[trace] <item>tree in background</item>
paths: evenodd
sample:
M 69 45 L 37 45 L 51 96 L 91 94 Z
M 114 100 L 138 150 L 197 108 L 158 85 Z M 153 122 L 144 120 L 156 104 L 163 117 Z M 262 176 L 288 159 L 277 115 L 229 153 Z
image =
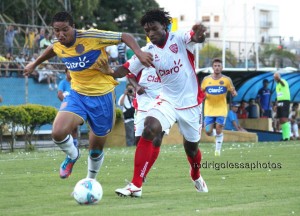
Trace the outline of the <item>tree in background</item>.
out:
M 200 67 L 211 67 L 211 63 L 212 59 L 217 58 L 223 59 L 222 58 L 222 49 L 221 49 L 214 45 L 210 43 L 206 43 L 202 49 L 200 51 L 199 59 L 199 63 Z M 233 53 L 229 50 L 226 50 L 226 67 L 235 67 L 237 64 L 237 59 Z
M 135 33 L 143 33 L 143 29 L 140 27 L 139 20 L 146 10 L 159 7 L 155 0 L 83 0 L 70 0 L 69 10 L 74 18 L 76 28 L 82 28 L 93 27 L 105 30 L 117 31 Z M 50 25 L 51 20 L 53 15 L 59 11 L 65 10 L 65 0 L 30 0 L 26 1 L 22 0 L 1 0 L 0 9 L 1 15 L 6 22 L 10 23 L 14 22 L 20 24 L 29 25 L 27 24 L 41 26 Z

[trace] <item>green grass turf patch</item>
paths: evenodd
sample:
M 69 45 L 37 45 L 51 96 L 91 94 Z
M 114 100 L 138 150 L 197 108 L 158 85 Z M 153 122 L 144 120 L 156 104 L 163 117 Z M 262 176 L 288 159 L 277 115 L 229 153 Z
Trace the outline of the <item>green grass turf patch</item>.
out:
M 162 215 L 223 215 L 300 215 L 300 181 L 299 162 L 300 142 L 255 143 L 224 143 L 221 157 L 214 157 L 214 145 L 210 143 L 201 143 L 200 147 L 203 155 L 201 173 L 209 189 L 209 193 L 197 193 L 189 176 L 189 165 L 182 145 L 163 145 L 158 159 L 147 177 L 147 181 L 143 186 L 143 198 L 122 198 L 113 193 L 115 189 L 126 185 L 125 179 L 131 181 L 133 170 L 134 147 L 114 148 L 105 149 L 105 160 L 97 180 L 102 184 L 104 194 L 99 204 L 89 206 L 78 205 L 71 196 L 73 188 L 78 181 L 86 176 L 88 151 L 81 148 L 82 156 L 76 164 L 70 177 L 63 180 L 59 178 L 59 167 L 65 156 L 59 149 L 43 150 L 38 150 L 31 152 L 0 153 L 0 215 L 82 215 L 135 215 L 142 216 L 153 215 L 157 216 Z

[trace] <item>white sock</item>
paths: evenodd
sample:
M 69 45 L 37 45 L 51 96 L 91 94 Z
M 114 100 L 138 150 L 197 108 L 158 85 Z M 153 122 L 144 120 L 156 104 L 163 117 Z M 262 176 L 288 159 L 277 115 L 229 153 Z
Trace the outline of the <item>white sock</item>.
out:
M 216 151 L 220 151 L 222 147 L 223 139 L 224 138 L 223 133 L 219 134 L 216 134 L 215 139 L 216 137 Z
M 78 149 L 74 146 L 73 142 L 73 138 L 69 133 L 65 139 L 61 141 L 57 141 L 53 139 L 54 143 L 59 146 L 61 150 L 67 154 L 72 160 L 76 159 L 78 156 Z
M 213 129 L 212 132 L 212 136 L 216 136 L 217 134 L 216 133 L 216 129 Z
M 90 154 L 88 157 L 88 171 L 87 178 L 97 179 L 96 178 L 96 177 L 101 167 L 104 160 L 104 152 L 102 152 L 98 157 L 94 158 L 92 158 Z

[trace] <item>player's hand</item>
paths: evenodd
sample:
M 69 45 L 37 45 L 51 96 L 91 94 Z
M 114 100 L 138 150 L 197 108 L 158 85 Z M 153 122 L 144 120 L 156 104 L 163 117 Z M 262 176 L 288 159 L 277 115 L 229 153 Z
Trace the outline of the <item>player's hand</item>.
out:
M 136 55 L 139 59 L 142 64 L 147 67 L 150 67 L 153 61 L 153 57 L 151 53 L 147 52 L 142 52 L 144 51 L 140 52 L 141 53 L 137 54 Z
M 192 31 L 193 30 L 195 34 L 194 37 L 196 40 L 197 41 L 201 40 L 202 38 L 203 40 L 203 37 L 207 29 L 202 23 L 198 23 L 196 24 L 192 27 Z
M 143 86 L 137 85 L 135 89 L 137 94 L 140 95 L 144 94 L 146 91 L 144 91 L 148 88 Z
M 27 76 L 34 71 L 35 67 L 35 66 L 34 62 L 31 62 L 25 66 L 23 74 L 25 76 Z
M 232 97 L 234 97 L 238 95 L 238 94 L 236 90 L 235 90 L 231 93 Z
M 108 75 L 112 75 L 114 72 L 114 71 L 110 66 L 108 62 L 108 59 L 101 58 L 97 60 L 97 64 L 99 68 L 98 68 L 101 73 Z

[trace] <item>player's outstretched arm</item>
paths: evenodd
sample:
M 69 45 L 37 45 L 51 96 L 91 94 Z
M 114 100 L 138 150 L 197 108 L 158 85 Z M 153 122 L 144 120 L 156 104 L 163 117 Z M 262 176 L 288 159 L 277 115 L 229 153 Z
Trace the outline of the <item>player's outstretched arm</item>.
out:
M 25 66 L 24 71 L 24 76 L 26 76 L 33 72 L 36 67 L 45 61 L 57 55 L 55 53 L 53 50 L 53 46 L 51 45 L 46 48 L 46 50 L 33 62 L 31 62 Z
M 153 59 L 152 54 L 147 52 L 143 52 L 140 48 L 140 47 L 132 35 L 127 33 L 122 33 L 122 41 L 126 43 L 125 44 L 131 48 L 139 59 L 142 64 L 147 67 L 150 67 L 152 63 Z
M 128 79 L 128 80 L 131 85 L 132 83 L 133 88 L 134 87 L 137 94 L 140 95 L 144 94 L 146 91 L 145 92 L 146 87 L 144 87 L 138 84 L 137 80 L 135 76 L 131 76 L 126 78 Z
M 195 33 L 192 38 L 192 41 L 197 43 L 201 43 L 205 41 L 205 33 L 207 29 L 203 24 L 199 23 L 195 24 L 192 28 L 192 29 L 194 32 Z

